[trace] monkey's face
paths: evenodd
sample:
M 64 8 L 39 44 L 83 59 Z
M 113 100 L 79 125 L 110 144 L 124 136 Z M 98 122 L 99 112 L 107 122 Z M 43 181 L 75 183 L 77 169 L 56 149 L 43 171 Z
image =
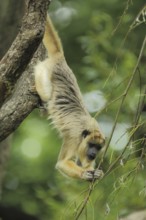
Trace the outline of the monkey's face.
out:
M 103 135 L 99 129 L 97 129 L 92 131 L 88 130 L 83 130 L 82 135 L 81 133 L 82 139 L 82 140 L 79 147 L 79 151 L 78 154 L 81 167 L 82 165 L 85 168 L 87 168 L 91 166 L 92 163 L 92 166 L 95 161 L 97 155 L 101 150 L 104 146 L 105 142 L 105 139 Z

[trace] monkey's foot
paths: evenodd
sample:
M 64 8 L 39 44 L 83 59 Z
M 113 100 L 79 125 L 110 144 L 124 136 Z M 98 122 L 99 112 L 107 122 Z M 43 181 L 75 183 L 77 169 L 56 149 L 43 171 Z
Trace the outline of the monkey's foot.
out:
M 82 174 L 82 179 L 90 181 L 100 179 L 102 178 L 104 174 L 102 170 L 98 169 L 91 171 L 84 171 Z

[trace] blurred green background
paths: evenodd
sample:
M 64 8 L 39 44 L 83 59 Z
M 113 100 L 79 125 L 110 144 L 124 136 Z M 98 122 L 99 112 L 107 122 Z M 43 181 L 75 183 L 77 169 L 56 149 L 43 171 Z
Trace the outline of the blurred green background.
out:
M 73 70 L 78 80 L 86 105 L 92 115 L 100 112 L 97 118 L 102 129 L 108 138 L 110 134 L 121 99 L 111 102 L 123 94 L 136 64 L 142 43 L 146 33 L 145 22 L 139 24 L 129 32 L 131 24 L 135 21 L 137 16 L 144 6 L 145 0 L 136 1 L 138 0 L 129 1 L 109 0 L 60 1 L 54 0 L 51 4 L 49 10 L 51 16 L 62 40 L 66 59 L 69 65 Z M 39 110 L 34 110 L 24 121 L 14 134 L 11 141 L 11 146 L 9 159 L 7 163 L 6 170 L 0 202 L 0 216 L 11 215 L 2 219 L 24 220 L 30 219 L 47 220 L 61 220 L 74 219 L 77 212 L 85 198 L 89 186 L 88 182 L 67 179 L 55 170 L 55 166 L 62 141 L 60 139 L 56 131 L 50 126 L 46 116 L 41 116 Z M 127 150 L 112 172 L 96 185 L 85 209 L 79 218 L 81 220 L 91 219 L 98 220 L 115 220 L 122 216 L 134 211 L 146 208 L 146 179 L 145 156 L 141 157 L 141 148 L 146 147 L 144 140 L 146 133 L 146 104 L 144 104 L 141 115 L 139 127 L 136 132 L 133 144 L 129 144 Z M 138 108 L 139 99 L 143 96 L 142 92 L 146 83 L 146 49 L 145 49 L 137 72 L 124 103 L 121 109 L 116 128 L 103 164 L 103 170 L 106 171 L 111 163 L 114 162 L 125 146 L 128 140 L 130 133 L 129 129 L 133 122 Z M 144 17 L 140 16 L 141 22 Z

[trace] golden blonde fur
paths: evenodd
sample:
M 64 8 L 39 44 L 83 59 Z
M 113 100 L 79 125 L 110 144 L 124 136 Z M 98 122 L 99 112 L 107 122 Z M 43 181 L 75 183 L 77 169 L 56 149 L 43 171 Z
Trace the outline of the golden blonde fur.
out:
M 97 179 L 102 175 L 102 171 L 98 170 L 95 170 L 95 159 L 98 152 L 103 146 L 105 141 L 104 136 L 100 130 L 97 122 L 94 118 L 90 116 L 84 104 L 81 93 L 76 80 L 75 76 L 72 71 L 67 64 L 64 56 L 62 46 L 59 38 L 49 17 L 47 17 L 45 32 L 43 42 L 48 52 L 48 58 L 45 60 L 37 64 L 35 68 L 35 81 L 36 89 L 39 95 L 47 110 L 48 114 L 51 119 L 53 124 L 58 130 L 63 139 L 63 142 L 56 167 L 60 172 L 69 177 L 82 179 L 87 180 Z

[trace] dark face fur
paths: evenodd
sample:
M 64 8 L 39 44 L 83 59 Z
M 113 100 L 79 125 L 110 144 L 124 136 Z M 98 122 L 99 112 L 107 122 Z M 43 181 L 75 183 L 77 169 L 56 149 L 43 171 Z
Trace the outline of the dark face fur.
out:
M 96 157 L 98 153 L 102 148 L 104 145 L 105 142 L 104 139 L 102 143 L 100 143 L 99 138 L 98 136 L 97 138 L 95 134 L 95 137 L 90 140 L 89 141 L 87 144 L 87 150 L 86 155 L 88 160 L 91 161 L 95 160 Z M 85 138 L 91 134 L 91 132 L 86 130 L 85 129 L 82 133 L 82 136 Z
M 88 145 L 87 154 L 87 158 L 92 161 L 93 160 L 96 158 L 97 153 L 101 150 L 102 146 L 99 144 L 93 142 L 89 142 Z

